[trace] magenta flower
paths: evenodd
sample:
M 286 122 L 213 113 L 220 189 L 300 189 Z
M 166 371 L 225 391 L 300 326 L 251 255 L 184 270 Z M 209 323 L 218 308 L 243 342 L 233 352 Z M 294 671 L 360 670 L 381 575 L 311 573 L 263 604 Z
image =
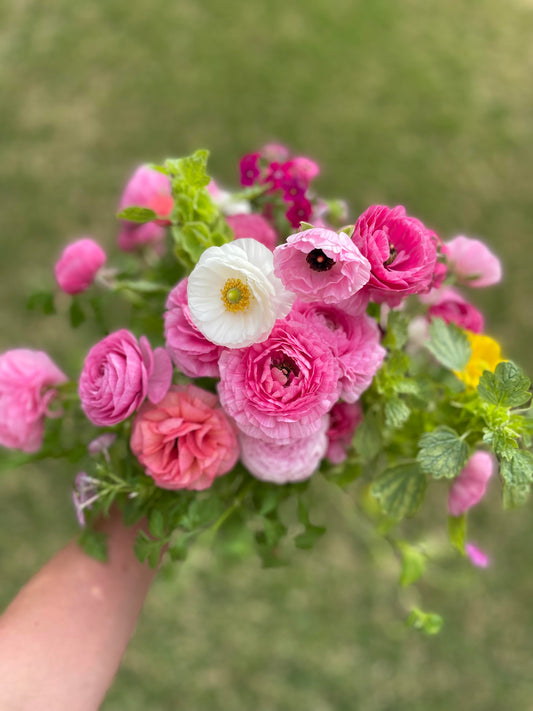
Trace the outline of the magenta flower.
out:
M 327 431 L 328 445 L 326 456 L 333 464 L 339 464 L 346 460 L 347 454 L 347 450 L 350 446 L 356 429 L 362 421 L 363 415 L 361 406 L 357 403 L 339 402 L 335 404 L 330 412 L 330 420 L 329 427 Z
M 0 355 L 0 445 L 30 453 L 37 452 L 42 447 L 45 416 L 53 417 L 54 415 L 49 408 L 57 393 L 55 387 L 67 381 L 66 375 L 54 364 L 45 352 L 25 349 L 13 349 Z
M 147 402 L 141 408 L 134 420 L 131 441 L 131 450 L 159 487 L 172 490 L 186 489 L 193 490 L 204 490 L 211 486 L 215 478 L 229 472 L 237 462 L 239 451 L 236 435 L 228 418 L 220 407 L 216 396 L 191 384 L 172 387 L 161 401 L 156 405 Z
M 292 318 L 295 313 L 301 314 L 313 330 L 330 349 L 337 361 L 340 369 L 339 376 L 340 397 L 350 403 L 355 402 L 370 385 L 374 376 L 381 366 L 386 353 L 380 342 L 380 333 L 377 323 L 364 313 L 351 314 L 339 307 L 318 302 L 307 304 L 297 300 L 288 319 Z
M 301 195 L 291 204 L 286 213 L 286 217 L 292 227 L 297 228 L 300 226 L 301 222 L 307 222 L 312 214 L 312 206 L 311 202 Z
M 129 331 L 122 329 L 107 336 L 89 351 L 79 380 L 79 392 L 82 408 L 90 421 L 97 425 L 104 426 L 114 425 L 126 419 L 138 409 L 147 396 L 154 403 L 161 400 L 170 386 L 172 375 L 172 366 L 167 352 L 162 348 L 152 350 L 147 339 L 143 335 L 139 341 Z
M 474 566 L 482 568 L 486 568 L 490 566 L 490 559 L 488 555 L 478 547 L 468 541 L 465 545 L 465 552 L 467 556 L 471 562 Z
M 123 220 L 118 239 L 119 248 L 125 251 L 132 251 L 141 246 L 149 244 L 157 247 L 165 236 L 165 231 L 162 226 L 170 224 L 169 218 L 173 205 L 170 182 L 167 176 L 143 164 L 136 170 L 127 183 L 120 201 L 119 210 L 134 206 L 144 207 L 154 210 L 160 219 L 149 223 L 139 224 Z
M 358 292 L 368 281 L 370 273 L 370 265 L 368 261 L 345 233 L 339 233 L 321 228 L 313 228 L 289 236 L 284 244 L 277 247 L 274 252 L 274 271 L 288 290 L 293 292 L 301 299 L 307 301 L 323 300 L 327 304 L 337 303 L 346 299 Z
M 164 315 L 166 348 L 174 364 L 188 377 L 219 377 L 218 361 L 222 348 L 207 340 L 194 324 L 191 318 L 187 300 L 187 279 L 182 279 L 169 294 L 166 305 L 166 311 Z
M 281 189 L 286 181 L 290 180 L 292 176 L 291 170 L 292 162 L 288 161 L 284 163 L 272 162 L 268 167 L 263 182 L 270 185 L 270 191 L 273 191 Z
M 415 218 L 407 216 L 404 206 L 398 206 L 392 209 L 382 205 L 372 205 L 358 219 L 354 227 L 353 241 L 370 263 L 371 273 L 366 289 L 371 299 L 379 303 L 386 303 L 390 306 L 397 306 L 406 295 L 425 293 L 431 288 L 435 270 L 437 253 L 437 236 Z
M 462 297 L 459 292 L 451 287 L 444 287 L 436 291 L 437 300 L 433 302 L 429 309 L 428 314 L 430 318 L 440 317 L 447 323 L 453 323 L 462 328 L 477 333 L 482 333 L 484 326 L 484 318 L 482 313 L 476 308 Z
M 91 238 L 82 238 L 68 245 L 55 265 L 55 275 L 58 285 L 65 293 L 73 295 L 83 292 L 92 285 L 97 273 L 106 261 L 106 255 L 102 248 Z
M 235 235 L 235 239 L 248 238 L 254 239 L 273 251 L 277 243 L 277 235 L 274 229 L 265 218 L 257 214 L 235 214 L 226 218 Z
M 279 484 L 302 481 L 309 478 L 316 470 L 326 451 L 327 445 L 327 438 L 326 433 L 328 417 L 324 415 L 319 431 L 312 435 L 295 440 L 288 444 L 280 444 L 275 441 L 258 439 L 241 433 L 239 439 L 241 450 L 241 461 L 251 474 L 260 480 Z
M 278 320 L 268 339 L 247 348 L 226 350 L 221 354 L 219 363 L 221 380 L 218 387 L 221 403 L 228 414 L 233 417 L 241 431 L 252 437 L 275 440 L 279 444 L 287 444 L 294 440 L 311 435 L 319 431 L 323 417 L 331 408 L 338 398 L 338 365 L 331 351 L 303 317 L 294 314 L 290 321 Z
M 252 186 L 260 176 L 259 159 L 259 153 L 251 153 L 242 157 L 240 164 L 241 184 L 244 186 Z
M 462 236 L 458 236 L 445 244 L 445 252 L 451 269 L 455 274 L 460 284 L 475 287 L 484 287 L 493 285 L 501 281 L 502 273 L 500 261 L 482 241 Z
M 492 475 L 494 467 L 494 460 L 491 454 L 481 450 L 476 452 L 471 456 L 466 465 L 457 478 L 453 482 L 450 490 L 448 508 L 450 515 L 455 516 L 460 516 L 480 501 L 483 497 L 485 493 L 488 481 Z

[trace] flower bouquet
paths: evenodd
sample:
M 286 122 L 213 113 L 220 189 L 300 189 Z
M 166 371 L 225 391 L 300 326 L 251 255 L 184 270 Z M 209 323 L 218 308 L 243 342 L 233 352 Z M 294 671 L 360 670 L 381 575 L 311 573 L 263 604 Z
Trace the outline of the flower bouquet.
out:
M 529 381 L 484 330 L 484 317 L 457 288 L 485 288 L 501 280 L 500 262 L 480 240 L 459 236 L 447 242 L 401 207 L 371 206 L 351 222 L 345 202 L 320 198 L 312 184 L 320 168 L 309 158 L 291 156 L 285 146 L 270 144 L 240 160 L 241 188 L 233 193 L 222 190 L 206 173 L 207 151 L 138 168 L 125 187 L 119 207 L 121 257 L 111 267 L 101 246 L 87 236 L 68 245 L 55 265 L 56 290 L 32 294 L 28 306 L 45 314 L 68 313 L 72 327 L 91 326 L 100 332 L 75 379 L 68 377 L 44 352 L 17 348 L 0 355 L 0 444 L 19 452 L 3 454 L 5 467 L 47 457 L 66 458 L 75 477 L 73 497 L 82 531 L 79 542 L 93 555 L 105 560 L 106 544 L 96 522 L 117 505 L 127 525 L 146 517 L 149 526 L 137 535 L 136 555 L 155 567 L 163 554 L 181 561 L 198 536 L 247 537 L 267 567 L 284 563 L 291 545 L 309 549 L 324 533 L 312 484 L 319 479 L 343 488 L 353 501 L 353 516 L 365 517 L 388 540 L 400 561 L 400 585 L 411 585 L 422 575 L 429 552 L 421 540 L 407 540 L 403 521 L 419 512 L 429 485 L 437 489 L 448 519 L 449 546 L 482 567 L 489 558 L 467 538 L 466 512 L 483 498 L 488 482 L 498 471 L 505 508 L 525 502 L 533 477 Z M 412 625 L 431 633 L 439 630 L 440 618 L 414 607 L 407 618 Z

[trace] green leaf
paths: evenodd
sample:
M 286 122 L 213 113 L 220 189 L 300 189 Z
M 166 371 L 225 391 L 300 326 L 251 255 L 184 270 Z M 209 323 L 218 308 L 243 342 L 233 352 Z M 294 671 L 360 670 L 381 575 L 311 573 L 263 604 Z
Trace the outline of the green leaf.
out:
M 340 464 L 333 466 L 328 466 L 323 472 L 326 479 L 343 489 L 346 487 L 362 475 L 363 471 L 359 463 L 349 459 Z
M 442 365 L 451 370 L 461 371 L 466 367 L 471 355 L 471 347 L 466 334 L 454 324 L 446 324 L 442 318 L 433 318 L 429 328 L 430 340 L 426 345 L 426 347 Z
M 448 533 L 450 542 L 455 549 L 459 551 L 463 555 L 465 555 L 466 531 L 467 530 L 466 523 L 466 515 L 462 515 L 457 517 L 453 516 L 448 516 Z
M 107 536 L 105 533 L 86 527 L 79 536 L 78 542 L 84 551 L 90 556 L 102 562 L 107 562 L 108 557 Z
M 518 486 L 509 486 L 504 484 L 502 493 L 503 503 L 503 508 L 507 510 L 519 507 L 526 503 L 530 494 L 530 485 Z
M 78 328 L 86 319 L 84 312 L 79 302 L 76 298 L 73 298 L 70 305 L 69 310 L 69 317 L 72 328 Z
M 327 531 L 324 527 L 313 525 L 310 521 L 309 516 L 309 512 L 304 502 L 300 499 L 298 502 L 298 517 L 305 530 L 294 538 L 295 546 L 301 549 L 311 549 L 319 538 Z
M 153 210 L 144 207 L 132 206 L 124 209 L 117 214 L 117 218 L 126 220 L 137 223 L 145 223 L 150 222 L 156 219 L 157 215 Z
M 450 427 L 440 426 L 432 432 L 425 433 L 420 439 L 419 444 L 420 449 L 417 458 L 423 471 L 437 479 L 442 478 L 452 478 L 459 474 L 468 459 L 468 448 L 465 442 Z
M 498 363 L 493 374 L 486 369 L 480 379 L 477 390 L 482 399 L 491 404 L 508 408 L 518 407 L 528 401 L 531 396 L 529 389 L 531 382 L 514 363 L 506 361 Z
M 433 613 L 427 613 L 415 607 L 411 611 L 407 619 L 407 625 L 428 635 L 434 635 L 439 633 L 443 624 L 443 620 L 440 615 Z
M 500 462 L 500 473 L 506 485 L 510 487 L 521 487 L 528 486 L 533 480 L 533 454 L 528 450 L 514 449 L 509 459 L 502 459 Z
M 163 538 L 165 535 L 165 523 L 163 515 L 161 511 L 155 508 L 151 513 L 149 519 L 149 528 L 151 535 L 155 538 Z
M 408 319 L 401 311 L 395 310 L 391 310 L 389 313 L 387 323 L 387 331 L 382 344 L 388 349 L 402 349 L 407 340 L 408 332 L 407 328 L 408 324 Z
M 419 549 L 404 541 L 396 541 L 395 545 L 401 556 L 402 565 L 400 577 L 400 584 L 405 587 L 410 585 L 415 582 L 421 577 L 425 570 L 426 564 L 426 555 Z
M 56 313 L 56 310 L 54 300 L 54 293 L 46 291 L 32 293 L 29 297 L 26 305 L 28 310 L 32 311 L 36 311 L 45 315 L 52 315 Z
M 365 415 L 363 420 L 356 430 L 353 441 L 354 447 L 357 453 L 363 461 L 370 461 L 381 452 L 383 444 L 382 426 L 377 415 L 374 411 L 370 410 Z
M 388 469 L 375 480 L 371 487 L 371 493 L 379 502 L 383 512 L 392 519 L 399 520 L 406 516 L 411 516 L 417 511 L 423 500 L 427 486 L 427 479 L 417 463 L 398 465 Z
M 205 186 L 209 183 L 210 179 L 206 171 L 207 163 L 209 155 L 209 151 L 204 149 L 199 149 L 191 156 L 180 159 L 180 168 L 182 176 L 191 186 L 200 188 Z
M 403 400 L 398 397 L 392 397 L 386 400 L 384 408 L 385 416 L 385 422 L 388 427 L 397 428 L 401 427 L 407 420 L 411 414 L 411 410 Z

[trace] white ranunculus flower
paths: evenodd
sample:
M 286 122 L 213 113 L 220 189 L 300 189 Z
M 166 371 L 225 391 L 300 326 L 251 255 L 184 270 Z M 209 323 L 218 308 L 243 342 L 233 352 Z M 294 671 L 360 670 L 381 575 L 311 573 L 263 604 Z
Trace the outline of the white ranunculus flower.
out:
M 273 253 L 266 247 L 254 239 L 240 239 L 220 246 L 210 247 L 204 252 L 188 279 L 187 297 L 191 317 L 195 325 L 208 340 L 218 345 L 233 348 L 245 347 L 265 340 L 269 335 L 277 319 L 285 317 L 290 310 L 295 297 L 273 273 Z

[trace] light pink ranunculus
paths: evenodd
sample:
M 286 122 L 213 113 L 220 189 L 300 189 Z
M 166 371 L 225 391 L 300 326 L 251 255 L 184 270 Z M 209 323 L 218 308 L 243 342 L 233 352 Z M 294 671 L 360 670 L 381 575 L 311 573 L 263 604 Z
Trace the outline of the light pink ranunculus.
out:
M 278 246 L 274 252 L 274 273 L 282 281 L 286 288 L 305 301 L 314 301 L 321 300 L 330 305 L 349 298 L 361 290 L 368 281 L 370 273 L 370 265 L 368 261 L 345 233 L 339 233 L 322 228 L 313 228 L 289 236 L 284 244 Z
M 328 419 L 327 415 L 323 418 L 320 430 L 312 435 L 295 440 L 289 444 L 279 444 L 275 441 L 258 439 L 241 433 L 239 437 L 241 448 L 241 461 L 251 474 L 260 480 L 279 484 L 303 481 L 307 479 L 315 472 L 326 452 L 328 440 L 326 434 Z
M 66 382 L 68 377 L 57 368 L 45 352 L 26 349 L 13 349 L 0 355 L 0 445 L 30 453 L 36 452 L 42 447 L 45 416 L 54 416 L 48 408 L 57 393 L 54 387 Z
M 330 418 L 329 427 L 327 431 L 328 445 L 326 456 L 333 464 L 340 464 L 347 458 L 347 450 L 350 446 L 356 429 L 362 421 L 363 415 L 361 406 L 357 403 L 339 402 L 335 404 L 330 412 Z
M 354 403 L 370 385 L 374 376 L 381 366 L 386 353 L 380 342 L 381 337 L 377 322 L 364 313 L 353 315 L 335 305 L 330 305 L 319 302 L 307 303 L 297 300 L 288 318 L 289 322 L 296 313 L 301 314 L 326 346 L 330 348 L 339 365 L 339 396 L 348 403 Z
M 485 493 L 488 481 L 492 475 L 494 468 L 494 460 L 491 454 L 481 450 L 476 452 L 471 456 L 466 465 L 459 475 L 453 482 L 450 489 L 448 507 L 450 515 L 455 516 L 460 516 L 480 501 L 483 497 Z
M 290 162 L 290 172 L 295 178 L 300 179 L 308 183 L 320 174 L 320 168 L 316 162 L 304 156 L 297 156 L 299 157 L 292 158 Z
M 54 268 L 56 280 L 61 290 L 68 294 L 74 295 L 82 292 L 89 288 L 93 283 L 97 273 L 106 261 L 106 255 L 103 249 L 91 238 L 86 237 L 69 244 L 62 253 Z
M 120 201 L 119 210 L 136 206 L 152 209 L 160 218 L 144 225 L 123 220 L 118 239 L 119 248 L 125 251 L 131 251 L 148 244 L 158 248 L 166 233 L 163 226 L 170 224 L 169 218 L 173 205 L 170 182 L 167 176 L 147 166 L 143 165 L 137 168 L 129 180 L 125 188 Z
M 460 284 L 473 287 L 487 287 L 500 282 L 502 275 L 501 264 L 499 260 L 482 241 L 464 236 L 458 236 L 445 244 L 445 253 L 451 269 L 455 274 Z
M 173 362 L 187 377 L 219 377 L 218 359 L 223 348 L 206 339 L 204 335 L 199 331 L 192 321 L 187 301 L 187 281 L 186 277 L 178 283 L 170 293 L 168 297 L 164 316 L 166 347 Z
M 256 214 L 235 214 L 225 218 L 235 234 L 235 239 L 246 238 L 250 238 L 254 239 L 273 251 L 277 243 L 277 235 L 275 231 L 266 219 L 260 215 Z
M 267 340 L 242 349 L 227 349 L 221 354 L 219 362 L 221 380 L 218 387 L 222 405 L 228 414 L 233 417 L 241 431 L 253 437 L 273 440 L 282 445 L 320 431 L 323 417 L 338 399 L 339 366 L 330 349 L 320 336 L 314 333 L 312 326 L 298 314 L 293 314 L 290 321 L 278 320 Z
M 219 404 L 216 396 L 194 385 L 190 384 L 171 387 L 163 399 L 156 405 L 144 403 L 134 420 L 131 441 L 131 450 L 158 486 L 165 489 L 177 490 L 181 489 L 202 490 L 209 488 L 215 479 L 231 470 L 237 462 L 239 451 L 236 435 L 232 425 Z
M 437 291 L 436 298 L 433 302 L 428 311 L 428 318 L 441 318 L 447 323 L 453 323 L 461 328 L 477 333 L 482 333 L 484 326 L 484 318 L 482 313 L 470 303 L 463 298 L 459 292 L 451 287 L 443 287 Z
M 403 299 L 410 294 L 426 293 L 432 286 L 436 267 L 438 236 L 424 226 L 418 219 L 408 216 L 403 206 L 390 207 L 379 205 L 372 205 L 356 221 L 352 239 L 363 255 L 369 260 L 371 267 L 371 274 L 365 289 L 371 300 L 391 306 L 398 306 Z
M 156 348 L 153 352 L 146 337 L 142 336 L 138 341 L 130 331 L 123 329 L 109 335 L 98 343 L 89 351 L 80 377 L 79 392 L 82 408 L 90 421 L 99 426 L 107 426 L 116 424 L 126 419 L 138 409 L 146 397 L 155 403 L 162 399 L 171 384 L 172 374 L 172 364 L 164 348 Z

